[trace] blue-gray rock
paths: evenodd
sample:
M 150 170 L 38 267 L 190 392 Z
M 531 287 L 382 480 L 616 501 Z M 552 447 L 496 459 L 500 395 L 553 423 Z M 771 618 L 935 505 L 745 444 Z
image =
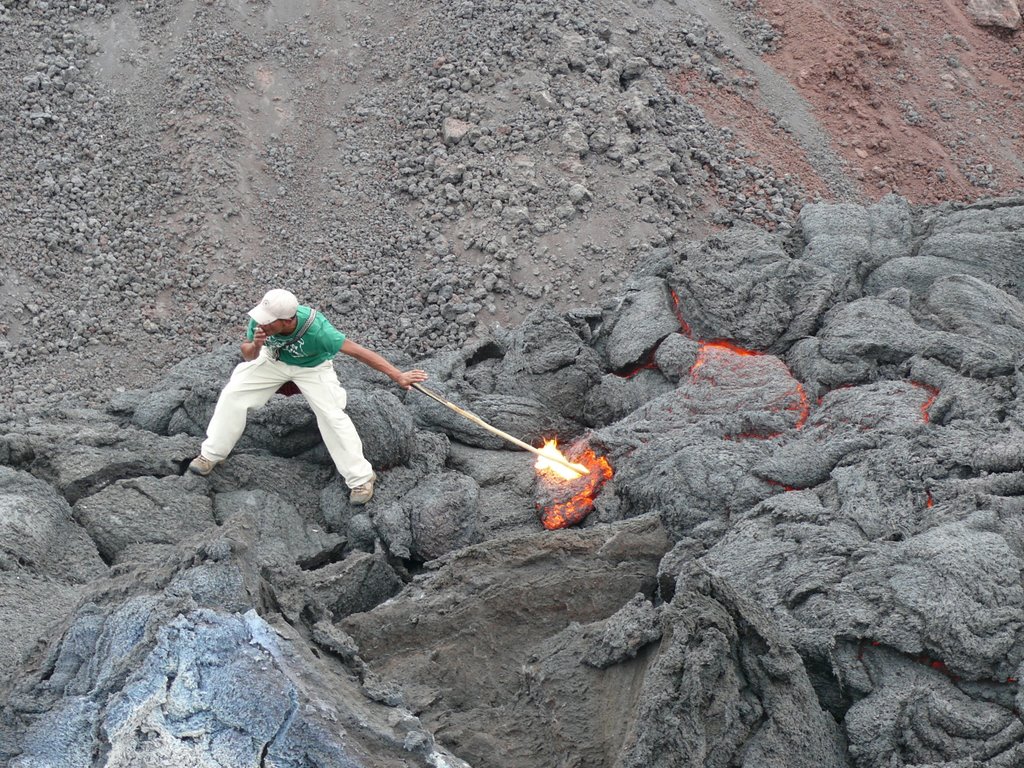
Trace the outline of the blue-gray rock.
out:
M 44 716 L 33 718 L 18 736 L 16 765 L 91 765 L 95 751 L 102 748 L 124 760 L 181 765 L 250 765 L 268 759 L 279 765 L 319 764 L 350 768 L 369 768 L 368 751 L 384 762 L 410 758 L 425 768 L 430 763 L 433 739 L 410 713 L 395 719 L 393 708 L 363 703 L 355 730 L 338 722 L 356 722 L 355 712 L 343 717 L 346 696 L 360 696 L 358 681 L 318 669 L 316 658 L 301 647 L 302 639 L 287 627 L 273 628 L 254 612 L 232 614 L 206 609 L 190 609 L 151 598 L 137 598 L 106 615 L 87 605 L 79 614 L 42 675 L 21 691 L 18 708 L 51 702 Z M 404 746 L 413 734 L 425 747 L 413 758 Z

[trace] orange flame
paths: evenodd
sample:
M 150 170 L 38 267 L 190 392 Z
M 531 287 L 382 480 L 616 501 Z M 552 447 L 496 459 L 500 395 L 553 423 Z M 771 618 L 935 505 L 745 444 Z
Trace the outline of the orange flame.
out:
M 549 530 L 561 529 L 580 522 L 592 511 L 594 501 L 606 481 L 612 477 L 612 469 L 606 457 L 597 455 L 589 449 L 577 458 L 579 463 L 569 462 L 580 469 L 580 475 L 571 476 L 571 471 L 556 462 L 550 462 L 539 456 L 535 466 L 546 486 L 572 494 L 569 498 L 546 505 L 538 504 L 543 526 Z M 565 457 L 557 448 L 557 440 L 546 441 L 543 451 Z

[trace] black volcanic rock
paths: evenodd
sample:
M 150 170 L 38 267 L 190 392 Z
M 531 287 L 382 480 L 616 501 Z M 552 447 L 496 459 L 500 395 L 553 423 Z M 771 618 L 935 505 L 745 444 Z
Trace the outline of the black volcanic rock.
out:
M 14 765 L 87 764 L 99 753 L 185 764 L 213 761 L 322 765 L 545 768 L 567 760 L 593 766 L 1011 766 L 1020 763 L 1024 530 L 1024 416 L 1020 404 L 1024 316 L 1010 253 L 991 238 L 1013 240 L 1020 201 L 918 211 L 889 197 L 872 207 L 807 205 L 799 227 L 786 236 L 723 234 L 640 258 L 627 301 L 563 316 L 541 306 L 523 324 L 423 361 L 434 387 L 521 439 L 584 443 L 607 459 L 613 472 L 580 525 L 555 532 L 540 529 L 535 459 L 417 392 L 393 391 L 378 374 L 339 360 L 354 415 L 380 475 L 372 503 L 352 508 L 301 398 L 276 398 L 253 417 L 238 450 L 205 479 L 184 473 L 234 353 L 226 349 L 177 367 L 159 386 L 118 394 L 105 413 L 80 409 L 6 419 L 0 439 L 0 640 L 0 756 Z

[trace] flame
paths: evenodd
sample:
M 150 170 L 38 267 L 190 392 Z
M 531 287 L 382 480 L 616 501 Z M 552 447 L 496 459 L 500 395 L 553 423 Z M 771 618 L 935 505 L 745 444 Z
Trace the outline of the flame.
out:
M 590 469 L 585 465 L 568 461 L 566 457 L 557 447 L 557 439 L 546 440 L 535 463 L 535 468 L 539 471 L 548 471 L 566 480 L 575 480 L 590 473 Z M 567 463 L 576 469 L 575 473 L 561 462 Z
M 548 495 L 545 503 L 537 502 L 543 526 L 550 531 L 579 523 L 592 511 L 595 499 L 606 481 L 612 477 L 613 471 L 605 456 L 599 456 L 590 448 L 577 457 L 579 463 L 569 462 L 580 470 L 578 476 L 558 463 L 539 457 L 535 465 Z M 541 452 L 564 457 L 558 449 L 556 440 L 547 441 Z

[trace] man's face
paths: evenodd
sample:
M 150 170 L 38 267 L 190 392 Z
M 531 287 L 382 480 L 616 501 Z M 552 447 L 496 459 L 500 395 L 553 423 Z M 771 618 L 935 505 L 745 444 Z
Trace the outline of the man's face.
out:
M 294 330 L 295 318 L 283 319 L 276 320 L 268 324 L 261 325 L 257 326 L 268 336 L 283 334 L 288 335 Z

